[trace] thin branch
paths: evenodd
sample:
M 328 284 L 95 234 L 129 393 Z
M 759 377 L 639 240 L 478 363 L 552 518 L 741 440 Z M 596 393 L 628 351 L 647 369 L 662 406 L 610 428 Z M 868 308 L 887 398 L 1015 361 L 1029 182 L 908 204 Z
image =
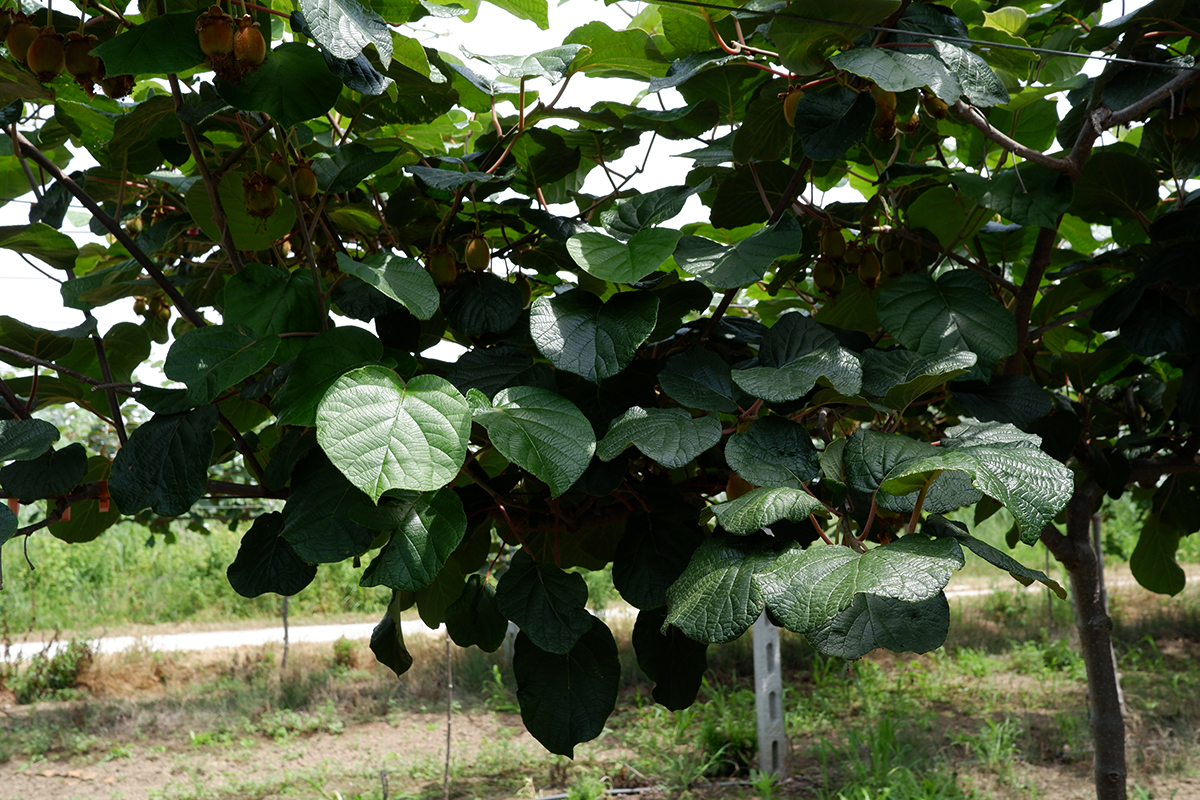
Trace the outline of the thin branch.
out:
M 10 409 L 19 418 L 24 419 L 28 419 L 32 416 L 25 408 L 23 404 L 7 384 L 1 376 L 0 378 L 0 394 L 3 398 Z
M 1024 279 L 1017 293 L 1014 309 L 1014 316 L 1016 324 L 1016 342 L 1017 348 L 1006 364 L 1005 371 L 1011 374 L 1018 373 L 1025 348 L 1029 340 L 1028 333 L 1031 312 L 1043 277 L 1050 264 L 1057 233 L 1056 228 L 1040 228 Z
M 20 151 L 51 175 L 87 209 L 126 249 L 137 263 L 144 268 L 155 282 L 172 301 L 183 317 L 196 327 L 205 327 L 207 323 L 180 293 L 156 264 L 133 240 L 119 223 L 109 215 L 77 184 L 18 131 L 13 140 L 17 146 L 14 151 Z
M 771 211 L 767 224 L 771 225 L 778 222 L 801 190 L 804 179 L 812 164 L 811 158 L 805 156 L 801 161 L 788 185 L 785 189 L 783 195 Z
M 1052 157 L 1018 142 L 994 128 L 978 109 L 965 103 L 960 99 L 950 106 L 950 110 L 969 124 L 981 131 L 985 138 L 999 145 L 1006 150 L 1028 160 L 1046 167 L 1052 170 L 1074 175 L 1076 171 L 1074 164 L 1067 159 Z
M 1028 341 L 1033 341 L 1045 335 L 1048 331 L 1092 314 L 1101 303 L 1097 303 L 1063 316 L 1057 318 L 1051 322 L 1033 329 L 1027 335 Z
M 246 465 L 254 474 L 260 484 L 265 484 L 265 477 L 261 466 L 255 457 L 253 449 L 234 425 L 222 414 L 218 411 L 218 417 L 221 424 L 230 434 Z
M 15 153 L 31 189 L 35 197 L 39 202 L 42 198 L 41 188 L 20 148 L 16 148 Z M 12 140 L 16 142 L 17 132 L 17 128 L 15 122 L 9 126 L 9 134 Z
M 104 385 L 103 382 L 89 376 L 61 366 L 49 361 L 0 345 L 0 352 L 18 359 L 30 364 L 44 367 L 93 386 Z M 121 392 L 128 396 L 134 396 L 129 392 Z
M 258 142 L 275 124 L 273 120 L 268 119 L 250 134 L 246 141 L 233 150 L 225 159 L 211 174 L 214 179 L 219 179 L 239 161 L 248 149 Z
M 119 442 L 123 447 L 127 442 L 127 435 L 120 409 L 120 403 L 115 389 L 112 385 L 112 373 L 102 338 L 95 331 L 91 335 L 104 382 L 110 386 L 105 390 Z
M 210 171 L 202 150 L 194 132 L 189 124 L 180 119 L 179 122 L 198 170 L 205 185 L 213 211 L 212 220 L 220 232 L 221 247 L 229 258 L 234 272 L 240 272 L 243 266 L 240 255 L 236 249 L 219 194 L 219 179 Z M 176 74 L 170 73 L 168 77 L 177 114 L 184 104 Z

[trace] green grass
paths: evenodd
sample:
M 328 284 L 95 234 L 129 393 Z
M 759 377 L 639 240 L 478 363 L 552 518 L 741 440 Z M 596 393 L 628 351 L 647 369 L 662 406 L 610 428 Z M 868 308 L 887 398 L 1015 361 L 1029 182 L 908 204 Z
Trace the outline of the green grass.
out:
M 29 538 L 28 556 L 35 569 L 29 570 L 14 542 L 5 547 L 4 591 L 0 593 L 0 623 L 11 633 L 35 630 L 95 631 L 133 625 L 279 619 L 279 598 L 273 594 L 247 600 L 233 592 L 225 573 L 236 554 L 246 522 L 239 531 L 211 523 L 212 533 L 201 533 L 172 522 L 173 543 L 135 523 L 119 523 L 91 544 L 67 544 L 42 531 Z M 333 618 L 342 615 L 379 614 L 389 599 L 385 589 L 358 587 L 359 573 L 350 562 L 322 565 L 313 583 L 290 601 L 289 614 L 297 618 Z

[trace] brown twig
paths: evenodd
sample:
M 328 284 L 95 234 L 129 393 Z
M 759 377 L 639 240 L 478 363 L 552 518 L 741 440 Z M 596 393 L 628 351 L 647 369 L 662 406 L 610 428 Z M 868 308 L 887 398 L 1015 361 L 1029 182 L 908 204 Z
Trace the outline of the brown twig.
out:
M 120 403 L 115 389 L 112 385 L 112 373 L 102 338 L 95 331 L 91 335 L 103 379 L 108 386 L 104 391 L 107 397 L 114 425 L 120 443 L 123 447 L 127 442 L 127 435 L 120 410 Z

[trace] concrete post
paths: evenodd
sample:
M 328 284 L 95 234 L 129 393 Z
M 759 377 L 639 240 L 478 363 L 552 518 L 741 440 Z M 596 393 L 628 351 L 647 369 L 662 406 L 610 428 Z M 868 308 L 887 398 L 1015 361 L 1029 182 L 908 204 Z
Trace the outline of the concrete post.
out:
M 781 776 L 785 774 L 787 748 L 784 719 L 782 711 L 782 684 L 778 629 L 770 622 L 764 612 L 753 625 L 753 643 L 759 759 L 759 771 Z

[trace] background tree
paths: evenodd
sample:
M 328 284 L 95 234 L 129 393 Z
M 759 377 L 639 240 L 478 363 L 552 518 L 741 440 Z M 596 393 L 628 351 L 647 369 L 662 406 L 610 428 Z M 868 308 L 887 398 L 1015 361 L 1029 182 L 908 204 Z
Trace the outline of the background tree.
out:
M 854 659 L 878 647 L 926 653 L 943 643 L 950 613 L 942 590 L 968 550 L 1024 582 L 1057 583 L 975 538 L 945 513 L 973 505 L 976 522 L 1007 506 L 1014 545 L 1042 540 L 1070 572 L 1088 671 L 1098 796 L 1125 796 L 1124 726 L 1090 518 L 1101 499 L 1136 483 L 1156 491 L 1131 567 L 1148 589 L 1175 594 L 1184 582 L 1173 551 L 1196 526 L 1200 329 L 1189 182 L 1200 163 L 1192 64 L 1198 5 L 1164 0 L 1100 25 L 1101 2 L 925 2 L 649 3 L 623 31 L 595 21 L 573 30 L 559 47 L 529 55 L 472 56 L 470 65 L 408 37 L 404 26 L 428 14 L 474 16 L 475 2 L 374 3 L 332 0 L 231 8 L 158 0 L 132 16 L 90 1 L 83 13 L 5 13 L 3 185 L 35 193 L 29 224 L 0 229 L 0 245 L 63 271 L 63 304 L 82 313 L 79 327 L 53 333 L 0 317 L 0 355 L 20 376 L 0 384 L 8 419 L 0 423 L 0 488 L 21 503 L 47 500 L 45 518 L 24 527 L 0 509 L 0 541 L 45 530 L 71 542 L 95 539 L 122 514 L 184 515 L 204 498 L 273 497 L 287 504 L 254 520 L 228 577 L 239 594 L 299 593 L 324 563 L 363 560 L 362 583 L 393 590 L 371 648 L 397 673 L 412 664 L 395 620 L 410 606 L 463 646 L 498 647 L 509 619 L 521 626 L 513 668 L 526 727 L 559 754 L 598 734 L 617 699 L 617 649 L 605 624 L 587 612 L 584 580 L 564 568 L 613 566 L 615 588 L 639 611 L 633 644 L 659 703 L 678 709 L 694 701 L 709 644 L 736 639 L 763 611 L 826 653 Z M 687 182 L 636 193 L 609 165 L 626 150 L 660 140 L 695 140 Z M 33 411 L 56 403 L 81 406 L 113 427 L 119 451 L 67 442 Z M 567 105 L 572 77 L 636 79 L 648 94 L 581 107 Z M 71 200 L 86 206 L 106 244 L 80 248 L 57 230 Z M 171 344 L 164 371 L 181 388 L 159 389 L 130 381 L 154 341 Z M 90 310 L 130 298 L 145 321 L 99 330 Z M 497 4 L 545 27 L 545 1 Z M 707 208 L 707 222 L 670 225 L 692 196 Z M 443 338 L 468 349 L 454 364 L 425 354 Z M 92 154 L 100 166 L 70 173 L 69 143 Z M 580 190 L 589 172 L 604 170 L 612 190 L 600 196 Z M 846 184 L 862 199 L 819 204 L 819 193 Z M 240 458 L 247 481 L 219 478 L 215 464 Z M 683 105 L 651 107 L 670 88 Z M 1096 77 L 1080 73 L 1085 57 L 1100 59 Z

